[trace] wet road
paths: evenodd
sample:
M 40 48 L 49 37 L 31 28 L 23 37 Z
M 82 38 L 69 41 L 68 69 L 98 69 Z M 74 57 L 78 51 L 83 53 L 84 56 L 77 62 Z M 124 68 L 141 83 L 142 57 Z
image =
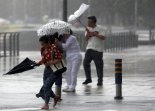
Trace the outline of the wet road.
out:
M 63 93 L 63 101 L 55 108 L 50 107 L 50 111 L 52 109 L 55 111 L 68 111 L 68 109 L 71 111 L 155 111 L 154 105 L 155 105 L 155 63 L 155 46 L 143 46 L 136 49 L 131 49 L 124 51 L 112 53 L 105 53 L 104 56 L 105 67 L 104 74 L 105 75 L 104 79 L 104 83 L 103 87 L 96 87 L 96 74 L 95 70 L 94 63 L 92 63 L 92 67 L 93 83 L 84 87 L 81 83 L 85 80 L 84 75 L 83 67 L 81 66 L 78 78 L 78 84 L 76 93 L 68 93 L 70 94 Z M 3 73 L 5 73 L 15 65 L 22 61 L 25 57 L 29 57 L 34 60 L 39 60 L 40 56 L 39 52 L 22 52 L 18 58 L 14 57 L 0 58 L 0 111 L 38 111 L 43 103 L 42 99 L 37 99 L 35 96 L 39 89 L 42 84 L 42 78 L 43 66 L 35 69 L 31 71 L 25 72 L 21 74 L 8 76 L 2 76 Z M 123 58 L 123 91 L 124 101 L 116 101 L 112 98 L 115 96 L 114 71 L 114 62 L 115 58 Z M 63 80 L 63 88 L 65 85 L 65 80 Z

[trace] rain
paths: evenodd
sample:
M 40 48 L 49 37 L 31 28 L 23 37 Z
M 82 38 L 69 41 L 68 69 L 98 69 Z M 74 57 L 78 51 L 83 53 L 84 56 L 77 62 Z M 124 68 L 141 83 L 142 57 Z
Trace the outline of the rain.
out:
M 62 74 L 62 85 L 60 91 L 62 101 L 57 103 L 55 109 L 53 106 L 54 102 L 52 98 L 49 103 L 49 110 L 58 111 L 139 111 L 154 111 L 155 99 L 155 10 L 155 0 L 0 0 L 0 111 L 41 111 L 41 107 L 45 104 L 43 99 L 35 97 L 43 84 L 44 68 L 47 67 L 45 61 L 42 65 L 38 63 L 42 57 L 40 51 L 41 50 L 40 37 L 48 35 L 52 37 L 55 32 L 58 32 L 58 36 L 65 38 L 66 33 L 75 37 L 76 43 L 73 43 L 74 46 L 79 45 L 79 50 L 72 52 L 76 53 L 70 57 L 67 55 L 69 51 L 63 47 L 67 40 L 65 42 L 58 39 L 56 47 L 60 45 L 63 51 L 63 56 L 67 69 L 69 69 L 67 64 L 72 62 L 76 59 L 71 60 L 71 58 L 76 56 L 78 51 L 83 60 L 78 59 L 79 64 L 77 79 L 77 84 L 74 90 L 68 92 L 64 91 L 66 84 L 67 72 Z M 102 31 L 94 31 L 95 35 L 91 37 L 99 39 L 93 49 L 89 47 L 90 38 L 86 35 L 92 31 L 90 30 L 98 30 L 89 26 L 89 17 L 95 17 L 97 20 L 96 28 L 99 25 Z M 24 67 L 27 70 L 18 71 L 11 75 L 4 75 L 27 58 L 29 58 L 30 63 L 28 69 Z M 86 71 L 90 64 L 91 66 L 91 80 L 85 81 L 87 78 Z M 52 88 L 54 93 L 58 92 L 57 85 L 54 84 Z M 103 82 L 100 74 L 102 70 L 102 59 L 103 61 Z M 87 61 L 89 57 L 93 60 L 89 65 Z M 87 7 L 80 9 L 81 4 L 85 4 Z M 73 20 L 69 20 L 70 15 L 74 15 Z M 58 28 L 52 30 L 53 26 Z M 97 51 L 101 48 L 104 51 Z M 99 59 L 101 54 L 104 56 Z M 75 13 L 79 9 L 79 13 Z M 66 25 L 62 24 L 62 20 Z M 99 60 L 98 63 L 94 60 Z M 73 33 L 71 34 L 71 29 Z M 100 45 L 103 40 L 103 43 Z

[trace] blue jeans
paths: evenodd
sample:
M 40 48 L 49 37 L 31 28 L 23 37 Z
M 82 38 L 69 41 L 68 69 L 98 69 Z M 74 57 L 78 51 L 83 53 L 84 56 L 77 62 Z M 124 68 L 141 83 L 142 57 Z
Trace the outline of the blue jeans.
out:
M 62 74 L 57 74 L 53 73 L 52 69 L 50 67 L 46 67 L 44 71 L 43 80 L 43 84 L 42 88 L 41 88 L 39 93 L 38 94 L 37 93 L 38 97 L 42 97 L 45 101 L 46 104 L 48 104 L 51 96 L 53 99 L 55 96 L 54 92 L 52 91 L 52 87 L 55 82 L 56 85 L 60 85 L 61 87 L 62 83 Z

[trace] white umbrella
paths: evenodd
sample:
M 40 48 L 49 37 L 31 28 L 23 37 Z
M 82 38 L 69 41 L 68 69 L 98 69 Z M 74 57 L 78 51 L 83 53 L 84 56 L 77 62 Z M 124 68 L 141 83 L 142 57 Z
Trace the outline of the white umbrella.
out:
M 72 25 L 68 23 L 60 20 L 52 19 L 54 20 L 52 20 L 48 23 L 39 28 L 37 31 L 38 36 L 51 35 L 52 35 L 57 32 L 58 32 L 59 36 L 60 35 L 64 33 L 66 33 L 70 31 L 70 26 Z
M 81 23 L 81 25 L 85 26 L 84 27 L 86 26 L 82 24 L 80 20 L 80 18 L 84 13 L 84 12 L 91 6 L 83 3 L 82 3 L 80 7 L 77 11 L 73 12 L 75 13 L 71 15 L 68 17 L 68 22 L 72 24 L 75 24 L 77 22 Z

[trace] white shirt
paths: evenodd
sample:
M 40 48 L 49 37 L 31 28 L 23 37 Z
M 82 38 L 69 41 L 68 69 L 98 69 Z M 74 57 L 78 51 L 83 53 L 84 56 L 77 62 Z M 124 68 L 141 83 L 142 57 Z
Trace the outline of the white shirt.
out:
M 99 38 L 94 36 L 95 37 L 90 37 L 88 40 L 87 48 L 85 49 L 89 50 L 87 49 L 92 49 L 99 52 L 103 52 L 104 48 L 104 40 L 103 40 Z M 96 25 L 96 27 L 94 28 L 86 27 L 88 28 L 90 32 L 95 32 L 96 31 L 100 34 L 98 35 L 103 35 L 104 36 L 106 32 L 107 31 L 103 29 L 100 25 Z M 87 33 L 86 31 L 85 35 Z
M 71 35 L 70 36 L 67 40 L 66 43 L 63 43 L 62 46 L 65 51 L 66 49 L 66 53 L 67 57 L 71 57 L 73 55 L 82 53 L 81 52 L 80 47 L 78 42 L 75 36 Z

